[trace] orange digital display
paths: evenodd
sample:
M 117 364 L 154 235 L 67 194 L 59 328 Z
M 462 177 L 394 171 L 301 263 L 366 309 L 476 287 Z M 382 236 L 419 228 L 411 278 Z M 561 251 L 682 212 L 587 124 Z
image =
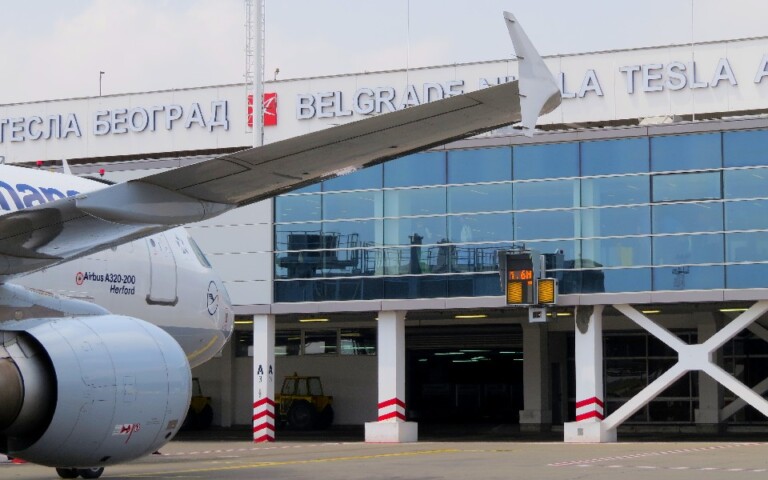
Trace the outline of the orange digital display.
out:
M 533 280 L 533 271 L 529 269 L 523 269 L 519 270 L 508 270 L 508 279 L 511 280 L 529 280 L 529 281 Z

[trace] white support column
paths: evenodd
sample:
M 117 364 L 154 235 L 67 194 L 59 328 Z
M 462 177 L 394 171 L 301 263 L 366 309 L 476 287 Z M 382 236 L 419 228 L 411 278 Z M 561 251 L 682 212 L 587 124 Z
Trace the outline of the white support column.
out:
M 379 313 L 377 334 L 378 338 L 377 356 L 378 360 L 378 421 L 365 423 L 365 442 L 392 443 L 417 442 L 418 435 L 417 422 L 406 422 L 405 383 L 405 311 L 384 311 Z
M 275 440 L 275 401 L 274 373 L 275 357 L 274 353 L 275 331 L 275 315 L 254 315 L 253 336 L 253 442 L 271 442 Z
M 616 429 L 607 429 L 602 423 L 604 416 L 603 359 L 602 336 L 602 319 L 603 305 L 592 306 L 592 312 L 585 312 L 583 307 L 579 307 L 576 316 L 575 343 L 576 395 L 576 421 L 564 424 L 564 442 L 584 443 L 605 442 L 616 442 Z
M 552 422 L 552 414 L 550 402 L 550 371 L 548 349 L 548 331 L 545 323 L 527 323 L 523 326 L 523 352 L 524 356 L 523 369 L 524 409 L 520 411 L 520 425 L 521 431 L 540 431 L 549 430 Z

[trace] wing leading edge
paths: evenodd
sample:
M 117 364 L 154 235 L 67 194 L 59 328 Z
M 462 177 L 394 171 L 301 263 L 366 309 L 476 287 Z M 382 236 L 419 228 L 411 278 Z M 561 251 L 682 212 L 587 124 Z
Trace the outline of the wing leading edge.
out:
M 210 218 L 230 209 L 256 202 L 322 180 L 424 149 L 520 122 L 530 133 L 539 115 L 550 112 L 559 105 L 561 96 L 552 75 L 512 15 L 506 12 L 504 16 L 519 60 L 520 80 L 361 120 L 235 153 L 84 194 L 0 216 L 0 279 L 5 279 L 89 254 L 179 225 Z

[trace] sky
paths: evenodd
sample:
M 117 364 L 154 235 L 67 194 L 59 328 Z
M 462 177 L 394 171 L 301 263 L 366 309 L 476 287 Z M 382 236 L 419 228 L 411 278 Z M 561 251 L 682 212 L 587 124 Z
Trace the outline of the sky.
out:
M 309 0 L 265 0 L 265 78 L 287 79 L 503 59 L 514 55 L 500 12 L 513 11 L 543 56 L 741 38 L 768 36 L 768 0 Z M 243 83 L 246 64 L 244 0 L 0 0 L 0 105 L 41 100 L 98 96 L 100 79 L 103 95 Z

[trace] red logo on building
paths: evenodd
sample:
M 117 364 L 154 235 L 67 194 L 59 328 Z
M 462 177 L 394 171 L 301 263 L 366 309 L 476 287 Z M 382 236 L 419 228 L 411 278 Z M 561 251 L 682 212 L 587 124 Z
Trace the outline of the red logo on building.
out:
M 277 94 L 273 92 L 274 93 L 265 93 L 263 96 L 263 126 L 273 126 L 277 125 Z M 247 123 L 248 127 L 253 128 L 253 95 L 249 94 L 247 98 Z

